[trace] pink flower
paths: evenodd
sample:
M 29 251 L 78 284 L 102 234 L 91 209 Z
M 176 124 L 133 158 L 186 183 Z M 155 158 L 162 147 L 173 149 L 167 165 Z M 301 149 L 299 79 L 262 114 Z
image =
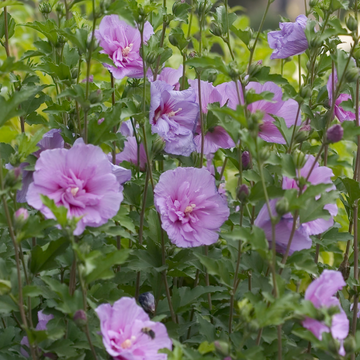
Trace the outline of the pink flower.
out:
M 345 110 L 341 105 L 342 102 L 346 102 L 352 98 L 351 95 L 343 93 L 339 95 L 337 99 L 335 101 L 334 114 L 338 119 L 340 122 L 347 121 L 352 121 L 356 119 L 355 111 Z M 329 97 L 330 107 L 331 105 L 333 100 L 332 83 L 332 79 L 333 77 L 331 73 L 330 75 L 327 84 L 327 89 Z M 335 69 L 334 78 L 334 86 L 335 92 L 337 86 L 338 80 L 337 73 Z
M 196 96 L 193 89 L 178 91 L 172 90 L 172 86 L 162 81 L 158 80 L 151 83 L 151 98 L 149 120 L 152 127 L 152 132 L 157 134 L 165 140 L 165 152 L 170 154 L 188 156 L 195 150 L 195 146 L 193 136 L 194 130 L 199 114 L 199 108 L 195 100 Z
M 334 315 L 333 315 L 331 327 L 326 326 L 323 322 L 310 318 L 305 319 L 302 324 L 305 328 L 312 332 L 321 341 L 323 332 L 331 332 L 333 338 L 340 340 L 341 344 L 339 354 L 345 357 L 345 351 L 342 343 L 349 333 L 349 321 L 344 311 L 341 306 L 339 299 L 335 296 L 337 292 L 343 288 L 346 284 L 342 276 L 341 272 L 332 270 L 324 270 L 320 277 L 312 282 L 307 289 L 305 293 L 305 300 L 311 301 L 316 308 L 321 308 L 338 307 L 340 312 Z
M 36 330 L 38 331 L 47 330 L 47 323 L 55 317 L 51 314 L 47 315 L 43 314 L 42 310 L 38 312 L 38 323 L 35 329 Z M 30 348 L 30 346 L 29 341 L 27 336 L 24 336 L 19 344 L 24 345 Z M 25 349 L 21 347 L 20 351 L 23 356 L 29 359 L 29 355 Z M 44 356 L 46 356 L 51 357 L 49 356 L 54 354 L 52 354 L 44 354 Z
M 172 342 L 167 333 L 165 325 L 159 322 L 154 322 L 150 320 L 149 316 L 141 307 L 137 305 L 135 299 L 127 297 L 123 297 L 112 305 L 108 304 L 103 304 L 96 308 L 96 312 L 100 320 L 101 333 L 104 345 L 108 354 L 116 360 L 166 360 L 168 355 L 159 353 L 158 350 L 166 348 L 172 350 Z
M 160 80 L 172 86 L 174 91 L 175 90 L 180 90 L 180 86 L 179 79 L 182 77 L 183 73 L 183 67 L 181 64 L 178 69 L 175 69 L 168 67 L 163 68 L 160 74 L 158 75 L 156 80 Z M 153 76 L 149 77 L 149 81 L 153 82 Z
M 74 235 L 80 235 L 84 230 L 86 226 L 98 227 L 104 224 L 118 212 L 123 196 L 122 192 L 123 188 L 118 179 L 124 182 L 131 177 L 131 171 L 112 165 L 107 157 L 99 147 L 84 144 L 83 139 L 78 139 L 71 149 L 56 149 L 43 151 L 35 164 L 34 181 L 29 187 L 27 195 L 27 201 L 29 205 L 42 212 L 46 218 L 54 218 L 52 212 L 41 202 L 40 193 L 54 200 L 56 206 L 65 206 L 68 210 L 68 217 L 82 217 L 74 231 Z
M 208 170 L 204 169 L 179 167 L 174 170 L 168 170 L 161 175 L 158 183 L 155 187 L 154 194 L 154 202 L 157 210 L 160 214 L 162 223 L 162 227 L 167 233 L 172 243 L 180 247 L 193 247 L 214 244 L 219 238 L 218 232 L 221 226 L 227 219 L 229 215 L 229 209 L 227 203 L 218 192 L 215 184 L 215 180 Z
M 214 153 L 221 148 L 226 149 L 234 147 L 235 143 L 225 129 L 220 126 L 215 126 L 207 131 L 204 137 L 204 154 L 208 155 L 209 154 Z M 210 83 L 205 81 L 201 81 L 201 104 L 203 115 L 203 119 L 206 119 L 207 109 L 207 104 L 218 102 L 222 107 L 226 101 L 218 90 Z M 194 141 L 196 145 L 197 152 L 201 153 L 201 125 L 199 119 L 196 129 L 196 134 L 194 138 Z M 198 80 L 188 80 L 191 87 L 195 90 L 197 103 L 199 104 L 198 87 Z
M 104 63 L 104 66 L 108 68 L 116 79 L 121 79 L 126 76 L 136 78 L 141 78 L 143 75 L 143 66 L 142 59 L 139 52 L 141 44 L 141 35 L 138 29 L 127 24 L 119 19 L 118 15 L 108 15 L 103 18 L 101 22 L 98 30 L 96 30 L 95 35 L 103 49 L 101 52 L 109 55 L 109 58 L 113 60 L 115 67 Z M 153 29 L 150 23 L 146 22 L 144 26 L 144 42 L 147 42 L 153 33 Z
M 337 215 L 338 209 L 337 204 L 328 204 L 323 207 L 330 212 L 331 218 L 327 220 L 321 218 L 302 224 L 306 230 L 309 235 L 317 235 L 322 233 L 329 229 L 334 223 L 333 217 Z M 331 169 L 325 166 L 321 166 L 317 163 L 316 163 L 308 179 L 309 182 L 314 185 L 323 184 L 333 184 L 331 178 L 334 175 Z M 307 177 L 314 162 L 315 158 L 311 155 L 306 155 L 306 162 L 302 169 L 298 170 L 298 176 Z M 295 180 L 284 177 L 282 185 L 283 189 L 287 189 L 298 188 Z M 333 185 L 326 190 L 328 191 L 334 190 L 337 188 Z
M 305 30 L 308 18 L 304 15 L 299 15 L 294 23 L 289 22 L 279 23 L 280 31 L 272 31 L 268 33 L 268 41 L 270 48 L 275 49 L 270 58 L 271 59 L 284 59 L 288 57 L 301 54 L 307 50 L 308 46 L 308 42 L 305 34 Z
M 15 215 L 14 213 L 16 219 L 27 220 L 29 215 L 27 209 L 23 208 L 19 208 L 15 213 Z

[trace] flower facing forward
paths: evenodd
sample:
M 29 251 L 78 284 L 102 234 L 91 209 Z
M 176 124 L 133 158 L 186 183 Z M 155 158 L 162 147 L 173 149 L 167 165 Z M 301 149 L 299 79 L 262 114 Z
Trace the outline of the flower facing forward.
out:
M 123 297 L 112 305 L 108 304 L 103 304 L 96 308 L 96 312 L 100 320 L 101 333 L 104 345 L 108 354 L 116 360 L 166 360 L 168 355 L 159 353 L 158 350 L 166 348 L 171 350 L 172 343 L 167 333 L 165 325 L 159 322 L 150 321 L 149 315 L 139 306 L 136 303 L 135 299 L 127 297 Z
M 194 131 L 199 113 L 199 109 L 196 100 L 195 92 L 191 89 L 180 91 L 173 90 L 173 86 L 159 80 L 151 83 L 151 98 L 149 119 L 152 126 L 152 132 L 158 134 L 165 140 L 165 152 L 170 154 L 188 156 L 195 150 L 195 146 L 193 138 Z
M 272 31 L 268 33 L 268 41 L 270 48 L 274 49 L 270 59 L 284 59 L 291 56 L 298 55 L 303 53 L 307 50 L 308 46 L 308 42 L 305 33 L 306 24 L 308 19 L 305 15 L 299 15 L 294 23 L 289 22 L 279 23 L 280 31 Z
M 347 121 L 352 121 L 356 119 L 356 117 L 355 112 L 354 112 L 350 110 L 345 110 L 341 104 L 343 102 L 345 102 L 352 99 L 351 95 L 343 93 L 336 98 L 334 106 L 334 114 L 338 119 L 340 122 Z M 330 107 L 332 105 L 333 97 L 333 76 L 334 75 L 330 74 L 327 84 L 327 89 L 329 97 L 329 103 Z M 337 73 L 335 69 L 334 76 L 334 86 L 335 92 L 338 82 Z
M 220 148 L 226 149 L 231 148 L 235 146 L 234 142 L 230 136 L 223 127 L 219 126 L 215 126 L 207 131 L 204 137 L 204 144 L 203 146 L 205 155 L 211 154 L 216 152 Z M 207 108 L 208 104 L 219 102 L 222 107 L 226 101 L 224 101 L 223 97 L 216 87 L 214 87 L 211 83 L 201 80 L 201 108 L 203 114 L 207 114 L 208 110 Z M 199 119 L 196 129 L 196 135 L 194 139 L 196 146 L 197 152 L 201 154 L 201 144 L 202 140 L 201 133 L 201 125 Z M 191 87 L 195 90 L 197 103 L 200 104 L 199 100 L 198 81 L 196 80 L 188 80 Z M 206 115 L 203 115 L 204 120 Z
M 44 195 L 53 200 L 57 206 L 65 206 L 68 210 L 68 217 L 82 217 L 77 225 L 73 235 L 80 235 L 84 230 L 86 226 L 98 227 L 104 224 L 118 212 L 123 196 L 122 192 L 123 188 L 121 184 L 131 178 L 130 170 L 112 165 L 107 157 L 99 147 L 84 144 L 83 139 L 78 139 L 71 149 L 56 149 L 43 151 L 35 164 L 34 181 L 30 184 L 27 196 L 27 201 L 29 205 L 42 212 L 46 218 L 55 218 L 52 213 L 42 202 L 40 195 Z
M 330 332 L 334 339 L 340 340 L 341 345 L 339 354 L 343 356 L 345 355 L 345 351 L 342 342 L 347 336 L 349 332 L 349 321 L 344 311 L 341 306 L 339 299 L 335 296 L 338 291 L 342 289 L 346 284 L 340 272 L 332 270 L 324 270 L 320 277 L 312 282 L 307 289 L 305 293 L 305 300 L 308 300 L 312 302 L 315 308 L 321 308 L 338 307 L 340 312 L 333 315 L 331 326 L 330 328 L 322 322 L 311 318 L 307 318 L 303 321 L 302 325 L 316 336 L 320 341 L 322 338 L 322 332 Z
M 108 68 L 116 79 L 121 79 L 126 76 L 136 78 L 141 78 L 143 75 L 143 66 L 142 59 L 139 52 L 141 44 L 141 35 L 138 29 L 129 25 L 125 22 L 120 20 L 118 15 L 108 15 L 103 18 L 99 26 L 99 30 L 95 30 L 95 35 L 101 46 L 103 48 L 102 53 L 107 54 L 114 64 L 113 66 L 104 63 L 104 66 Z M 150 22 L 144 22 L 143 39 L 145 43 L 154 32 Z
M 161 217 L 162 227 L 167 233 L 172 243 L 179 247 L 193 247 L 214 244 L 219 238 L 218 232 L 221 226 L 227 219 L 229 215 L 229 209 L 227 203 L 219 193 L 215 184 L 215 179 L 208 170 L 204 169 L 179 167 L 174 170 L 168 170 L 161 175 L 159 181 L 154 190 L 154 202 L 157 210 Z

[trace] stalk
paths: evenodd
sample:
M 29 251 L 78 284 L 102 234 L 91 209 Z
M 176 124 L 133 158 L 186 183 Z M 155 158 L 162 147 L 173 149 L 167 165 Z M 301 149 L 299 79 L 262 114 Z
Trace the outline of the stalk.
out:
M 166 4 L 166 0 L 163 0 L 163 7 L 165 11 L 165 13 L 163 16 L 163 24 L 160 42 L 159 47 L 162 48 L 164 43 L 165 36 L 167 24 Z M 160 64 L 160 54 L 157 59 L 156 65 L 153 77 L 155 82 L 156 78 L 157 79 L 158 72 Z

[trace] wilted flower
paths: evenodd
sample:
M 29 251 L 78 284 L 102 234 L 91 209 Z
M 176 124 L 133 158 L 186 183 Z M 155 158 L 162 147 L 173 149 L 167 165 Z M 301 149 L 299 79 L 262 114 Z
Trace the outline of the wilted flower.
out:
M 47 315 L 43 314 L 43 312 L 42 310 L 38 312 L 38 323 L 35 329 L 35 330 L 39 331 L 48 329 L 47 328 L 47 323 L 55 317 L 51 314 Z M 24 345 L 30 348 L 30 346 L 29 341 L 27 336 L 24 336 L 19 344 Z M 29 355 L 25 349 L 21 347 L 20 351 L 23 356 L 27 358 L 29 358 Z
M 189 156 L 195 150 L 195 146 L 193 138 L 194 129 L 199 115 L 199 109 L 196 100 L 195 92 L 191 89 L 180 91 L 175 91 L 172 86 L 162 81 L 158 80 L 151 83 L 151 98 L 149 119 L 152 126 L 152 132 L 160 135 L 165 140 L 165 152 L 177 155 Z
M 328 129 L 326 134 L 327 140 L 331 143 L 335 143 L 341 141 L 341 140 L 343 137 L 344 131 L 340 124 L 335 124 Z
M 305 293 L 305 300 L 311 301 L 316 308 L 323 308 L 338 307 L 340 312 L 332 316 L 332 323 L 330 328 L 322 322 L 311 318 L 307 318 L 303 321 L 302 325 L 314 334 L 321 341 L 323 332 L 330 332 L 334 339 L 340 340 L 341 345 L 339 354 L 343 356 L 345 355 L 345 351 L 343 347 L 343 341 L 347 336 L 349 332 L 349 321 L 344 311 L 341 306 L 339 299 L 335 295 L 338 291 L 342 289 L 346 284 L 340 272 L 332 270 L 324 270 L 320 277 L 312 282 L 307 289 Z
M 167 233 L 172 243 L 180 247 L 193 247 L 212 244 L 216 242 L 219 236 L 218 232 L 221 226 L 229 215 L 229 211 L 227 203 L 218 192 L 215 183 L 214 177 L 205 169 L 179 167 L 174 170 L 169 170 L 161 174 L 159 181 L 154 190 L 154 201 L 157 211 L 161 214 L 162 227 Z
M 144 311 L 150 314 L 154 314 L 155 312 L 155 300 L 154 296 L 151 292 L 141 293 L 138 299 L 139 302 Z
M 123 183 L 131 178 L 131 174 L 129 170 L 112 165 L 100 147 L 84 144 L 83 139 L 78 139 L 71 149 L 56 149 L 43 151 L 35 164 L 34 181 L 29 187 L 27 198 L 28 204 L 39 210 L 48 218 L 54 218 L 53 214 L 42 202 L 40 195 L 45 195 L 54 201 L 57 206 L 65 206 L 68 210 L 68 217 L 82 217 L 74 231 L 74 235 L 80 235 L 84 230 L 86 226 L 98 227 L 104 224 L 118 212 L 123 196 L 122 192 L 123 188 L 118 179 Z
M 167 360 L 167 355 L 158 353 L 159 350 L 165 348 L 171 350 L 172 343 L 167 333 L 165 325 L 159 322 L 153 322 L 142 308 L 136 304 L 135 299 L 127 297 L 123 297 L 112 305 L 108 304 L 103 304 L 96 308 L 96 312 L 100 320 L 101 333 L 104 345 L 108 354 L 116 360 Z
M 121 79 L 126 76 L 136 78 L 141 78 L 143 75 L 143 66 L 142 59 L 139 52 L 141 44 L 141 35 L 138 29 L 129 25 L 125 22 L 120 20 L 118 15 L 108 15 L 103 18 L 99 26 L 99 30 L 95 30 L 95 35 L 100 44 L 103 49 L 101 52 L 107 54 L 113 61 L 115 66 L 104 64 L 110 71 L 116 79 Z M 153 28 L 149 22 L 144 23 L 143 38 L 144 42 L 147 42 L 153 33 Z
M 183 67 L 181 64 L 178 69 L 174 69 L 170 67 L 164 67 L 160 73 L 157 77 L 156 80 L 160 80 L 172 86 L 173 86 L 173 90 L 180 90 L 180 86 L 179 79 L 182 77 L 183 73 Z M 150 82 L 154 81 L 152 75 L 149 79 Z
M 324 210 L 328 210 L 331 216 L 330 219 L 326 220 L 321 218 L 302 224 L 306 229 L 307 233 L 310 235 L 317 235 L 322 233 L 328 229 L 332 226 L 334 222 L 333 217 L 337 215 L 338 209 L 337 204 L 328 204 L 324 206 Z M 312 185 L 325 184 L 333 184 L 331 178 L 334 175 L 331 169 L 325 166 L 320 166 L 316 161 L 316 163 L 308 179 L 308 180 Z M 298 174 L 298 177 L 302 176 L 303 178 L 307 178 L 315 159 L 312 155 L 307 155 L 305 165 L 299 170 L 297 170 Z M 283 189 L 287 189 L 298 188 L 296 181 L 287 177 L 283 177 L 283 183 L 282 185 Z M 334 185 L 332 185 L 325 191 L 330 191 L 336 189 Z
M 305 30 L 308 18 L 304 15 L 299 15 L 294 23 L 288 22 L 283 23 L 279 23 L 280 31 L 272 31 L 268 33 L 268 41 L 270 48 L 275 49 L 270 58 L 271 59 L 284 59 L 291 56 L 298 55 L 303 53 L 307 50 L 308 46 L 308 42 L 305 34 Z
M 352 121 L 356 119 L 356 117 L 355 112 L 349 110 L 345 110 L 341 105 L 342 102 L 346 102 L 352 98 L 351 95 L 343 93 L 339 95 L 335 101 L 334 111 L 334 115 L 337 117 L 340 122 L 347 121 Z M 330 75 L 327 84 L 327 89 L 329 97 L 330 107 L 331 105 L 333 100 L 332 81 L 333 77 L 331 73 Z M 334 76 L 334 86 L 335 92 L 337 86 L 338 80 L 337 73 L 335 69 Z
M 204 154 L 209 154 L 214 153 L 221 148 L 225 149 L 234 147 L 235 143 L 230 136 L 223 127 L 219 126 L 215 126 L 207 131 L 204 137 Z M 210 83 L 205 81 L 201 81 L 201 105 L 203 114 L 207 114 L 207 105 L 213 103 L 219 102 L 222 107 L 226 101 L 223 100 L 223 97 L 217 89 Z M 196 143 L 197 152 L 201 153 L 201 144 L 202 140 L 201 135 L 201 125 L 199 120 L 196 130 L 196 136 L 194 137 L 195 145 Z M 199 104 L 198 89 L 198 80 L 188 80 L 191 87 L 195 90 L 197 103 Z M 205 118 L 205 115 L 202 116 Z

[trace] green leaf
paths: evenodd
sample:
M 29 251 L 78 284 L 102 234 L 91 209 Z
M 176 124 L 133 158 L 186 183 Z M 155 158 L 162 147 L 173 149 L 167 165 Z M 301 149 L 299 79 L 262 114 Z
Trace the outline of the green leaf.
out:
M 114 272 L 110 269 L 115 265 L 120 265 L 124 263 L 127 259 L 131 251 L 127 249 L 120 249 L 122 250 L 117 250 L 106 255 L 105 256 L 99 252 L 92 252 L 93 256 L 86 259 L 85 267 L 86 271 L 86 277 L 85 275 L 86 284 L 100 279 L 108 279 L 114 276 Z
M 66 227 L 68 223 L 67 214 L 68 210 L 63 206 L 56 206 L 54 200 L 51 199 L 46 196 L 42 195 L 40 195 L 42 201 L 44 205 L 48 207 L 51 211 L 59 224 L 62 228 Z
M 64 253 L 68 247 L 69 241 L 65 238 L 60 238 L 60 239 L 53 241 L 42 247 L 38 245 L 33 248 L 31 252 L 31 258 L 30 269 L 34 275 L 42 271 L 53 269 L 58 267 L 58 265 L 55 261 L 56 257 Z

